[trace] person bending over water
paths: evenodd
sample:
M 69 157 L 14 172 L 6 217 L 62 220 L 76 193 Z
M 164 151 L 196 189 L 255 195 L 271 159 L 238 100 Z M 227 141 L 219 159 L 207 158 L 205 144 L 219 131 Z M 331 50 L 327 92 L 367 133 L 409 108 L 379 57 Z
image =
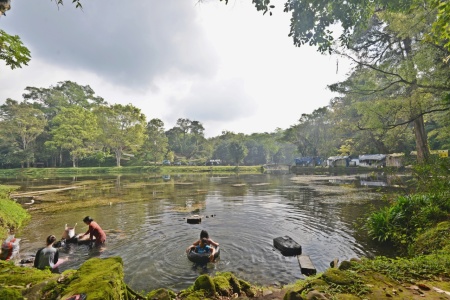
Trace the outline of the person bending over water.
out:
M 89 226 L 87 232 L 79 236 L 79 238 L 83 237 L 89 234 L 89 238 L 91 242 L 95 241 L 95 246 L 102 246 L 105 244 L 106 240 L 106 235 L 104 231 L 102 229 L 91 217 L 87 216 L 83 219 L 84 223 Z M 95 236 L 95 240 L 94 239 Z
M 207 231 L 206 230 L 202 230 L 200 234 L 200 239 L 196 241 L 186 249 L 186 252 L 189 253 L 191 249 L 196 247 L 196 246 L 200 245 L 201 241 L 201 240 L 205 238 L 206 240 L 207 245 L 212 246 L 214 246 L 210 248 L 215 248 L 219 246 L 219 243 L 216 242 L 209 238 L 209 235 Z

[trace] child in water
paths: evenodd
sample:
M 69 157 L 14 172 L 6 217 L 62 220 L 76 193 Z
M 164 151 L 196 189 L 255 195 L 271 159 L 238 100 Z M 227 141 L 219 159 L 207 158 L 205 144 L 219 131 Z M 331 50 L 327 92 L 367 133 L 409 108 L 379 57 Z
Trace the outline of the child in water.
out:
M 200 254 L 207 253 L 211 253 L 209 257 L 209 260 L 212 261 L 214 260 L 215 250 L 216 252 L 215 248 L 208 245 L 208 239 L 206 238 L 202 238 L 200 241 L 199 245 L 195 246 L 195 252 Z
M 200 234 L 200 239 L 196 241 L 186 249 L 186 251 L 188 254 L 191 250 L 192 249 L 201 244 L 201 240 L 205 238 L 206 240 L 207 245 L 212 246 L 214 246 L 210 248 L 215 248 L 219 246 L 219 243 L 216 242 L 209 238 L 209 235 L 207 231 L 206 230 L 202 230 Z

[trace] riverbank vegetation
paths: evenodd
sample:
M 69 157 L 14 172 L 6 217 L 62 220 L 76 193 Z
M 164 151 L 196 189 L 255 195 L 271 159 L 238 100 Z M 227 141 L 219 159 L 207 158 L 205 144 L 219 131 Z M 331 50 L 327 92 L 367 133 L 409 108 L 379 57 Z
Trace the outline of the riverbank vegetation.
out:
M 13 231 L 21 227 L 29 218 L 29 214 L 23 209 L 21 205 L 13 201 L 9 197 L 10 193 L 17 189 L 19 187 L 11 186 L 0 185 L 0 240 L 4 240 L 8 233 Z

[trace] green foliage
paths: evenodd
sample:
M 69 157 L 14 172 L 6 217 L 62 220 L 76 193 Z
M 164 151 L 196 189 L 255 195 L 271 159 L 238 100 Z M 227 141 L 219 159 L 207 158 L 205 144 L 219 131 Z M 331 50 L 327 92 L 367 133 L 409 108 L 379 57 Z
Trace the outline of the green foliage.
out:
M 450 254 L 447 252 L 439 252 L 434 254 L 417 256 L 412 258 L 398 258 L 394 259 L 381 256 L 370 260 L 366 259 L 365 258 L 361 264 L 355 264 L 352 268 L 361 271 L 365 271 L 369 270 L 381 273 L 386 275 L 392 279 L 405 282 L 410 282 L 413 278 L 414 280 L 423 279 L 435 279 L 435 276 L 450 276 Z
M 391 205 L 371 214 L 368 218 L 366 226 L 368 230 L 368 234 L 374 239 L 384 242 L 393 242 L 398 245 L 402 245 L 407 246 L 413 242 L 418 234 L 440 222 L 447 219 L 450 212 L 450 201 L 448 197 L 444 199 L 436 195 L 430 194 L 414 194 L 406 196 L 400 196 L 395 199 Z
M 415 255 L 430 254 L 447 248 L 447 251 L 450 250 L 450 221 L 446 221 L 438 224 L 434 227 L 426 231 L 420 235 L 418 237 L 414 243 L 410 248 L 410 255 L 414 256 Z
M 19 36 L 16 35 L 14 36 L 8 34 L 4 31 L 0 29 L 0 60 L 5 61 L 6 65 L 11 67 L 11 69 L 20 68 L 24 65 L 27 65 L 31 58 L 30 51 L 25 47 L 21 41 Z
M 18 187 L 0 185 L 0 240 L 2 240 L 7 236 L 8 230 L 14 230 L 19 228 L 28 220 L 30 216 L 22 206 L 13 201 L 9 199 L 9 194 L 13 191 L 17 189 Z
M 450 192 L 450 159 L 447 157 L 442 158 L 435 156 L 431 156 L 427 164 L 417 164 L 413 166 L 414 184 L 417 192 L 428 192 L 433 193 L 437 195 L 442 195 L 441 198 L 449 198 Z

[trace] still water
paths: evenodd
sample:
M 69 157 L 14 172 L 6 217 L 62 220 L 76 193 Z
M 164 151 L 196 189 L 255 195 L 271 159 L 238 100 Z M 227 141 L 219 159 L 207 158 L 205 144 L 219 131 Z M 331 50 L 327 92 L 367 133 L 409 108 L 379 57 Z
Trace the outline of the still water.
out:
M 28 205 L 33 219 L 15 236 L 21 239 L 21 258 L 34 254 L 38 248 L 44 246 L 45 240 L 49 234 L 62 235 L 65 224 L 72 226 L 77 223 L 76 234 L 85 232 L 87 228 L 81 220 L 88 215 L 93 217 L 107 233 L 107 247 L 100 253 L 83 245 L 72 245 L 67 249 L 62 249 L 60 256 L 70 258 L 60 269 L 77 268 L 89 257 L 121 256 L 124 263 L 125 281 L 133 290 L 146 292 L 156 288 L 165 287 L 178 291 L 191 285 L 199 274 L 231 271 L 241 278 L 257 285 L 283 285 L 303 278 L 296 257 L 285 257 L 273 247 L 273 239 L 280 236 L 289 236 L 301 245 L 304 255 L 309 255 L 318 272 L 324 271 L 335 257 L 344 260 L 354 257 L 378 255 L 388 255 L 392 249 L 384 249 L 372 244 L 355 223 L 374 207 L 382 207 L 381 194 L 388 185 L 386 178 L 371 180 L 387 183 L 371 185 L 362 183 L 371 181 L 362 175 L 333 176 L 329 175 L 260 174 L 230 175 L 211 174 L 191 175 L 128 175 L 28 180 L 24 179 L 0 179 L 0 184 L 14 184 L 22 186 L 19 192 L 44 190 L 67 187 L 76 184 L 82 188 L 54 193 L 53 197 L 60 197 L 82 205 L 55 213 L 45 213 L 39 210 L 45 202 Z M 185 249 L 198 238 L 202 229 L 208 230 L 211 238 L 220 243 L 221 255 L 215 263 L 209 263 L 206 269 L 197 268 L 186 258 Z M 186 218 L 195 214 L 203 216 L 201 224 L 188 224 Z M 83 208 L 83 200 L 96 198 L 101 205 Z

